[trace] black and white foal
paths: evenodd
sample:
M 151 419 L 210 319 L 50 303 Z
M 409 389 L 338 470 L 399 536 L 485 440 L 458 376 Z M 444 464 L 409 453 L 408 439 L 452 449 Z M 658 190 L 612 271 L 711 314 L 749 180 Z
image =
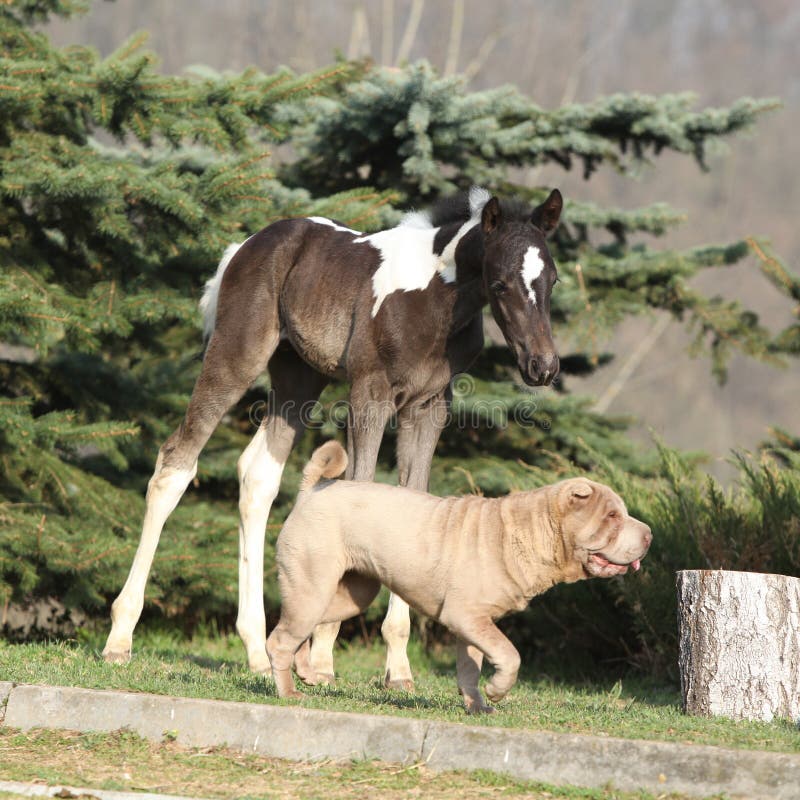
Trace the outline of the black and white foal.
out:
M 103 653 L 108 662 L 130 659 L 133 629 L 142 611 L 145 585 L 163 525 L 196 473 L 197 457 L 225 413 L 264 369 L 269 369 L 272 387 L 269 412 L 238 462 L 240 486 L 240 538 L 238 631 L 244 641 L 251 670 L 268 672 L 263 594 L 264 529 L 288 455 L 304 429 L 299 409 L 316 398 L 332 378 L 349 380 L 348 479 L 372 480 L 385 424 L 394 411 L 398 419 L 397 458 L 400 484 L 426 490 L 432 457 L 444 421 L 451 377 L 468 368 L 483 347 L 482 308 L 488 303 L 515 357 L 523 380 L 530 385 L 550 384 L 560 369 L 550 328 L 550 293 L 557 276 L 545 239 L 557 226 L 563 202 L 557 189 L 536 209 L 501 201 L 476 187 L 469 193 L 444 200 L 430 211 L 410 214 L 397 227 L 366 236 L 328 219 L 314 217 L 280 220 L 227 251 L 201 302 L 209 338 L 203 364 L 183 422 L 162 446 L 148 487 L 142 536 L 127 580 L 112 609 L 112 629 Z M 409 630 L 408 605 L 393 595 L 382 631 L 388 646 L 386 685 L 409 689 L 413 684 L 406 653 Z M 309 682 L 333 678 L 332 649 L 338 626 L 321 626 L 315 631 Z

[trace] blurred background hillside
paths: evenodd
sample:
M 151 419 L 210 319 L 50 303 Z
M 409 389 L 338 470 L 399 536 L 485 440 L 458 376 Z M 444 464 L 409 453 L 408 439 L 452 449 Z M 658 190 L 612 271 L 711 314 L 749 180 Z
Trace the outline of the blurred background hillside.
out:
M 496 0 L 492 5 L 476 0 L 336 0 L 295 0 L 291 3 L 262 0 L 230 0 L 223 4 L 206 0 L 121 0 L 94 5 L 88 15 L 49 23 L 46 30 L 56 44 L 89 43 L 106 56 L 138 29 L 151 31 L 150 47 L 160 56 L 164 73 L 176 73 L 193 64 L 204 64 L 221 71 L 239 71 L 252 64 L 269 73 L 282 63 L 302 72 L 329 64 L 336 54 L 390 65 L 426 58 L 443 74 L 465 74 L 473 91 L 511 82 L 545 109 L 617 92 L 695 92 L 700 106 L 727 105 L 742 95 L 780 97 L 784 109 L 761 117 L 751 137 L 737 137 L 729 151 L 710 157 L 711 172 L 703 174 L 691 160 L 669 153 L 661 156 L 657 169 L 642 168 L 638 181 L 622 178 L 605 166 L 589 182 L 576 170 L 566 173 L 555 165 L 532 169 L 520 178 L 531 185 L 558 185 L 570 199 L 632 209 L 660 200 L 687 213 L 686 223 L 666 233 L 657 246 L 680 248 L 756 235 L 767 237 L 791 268 L 800 263 L 800 228 L 795 224 L 800 195 L 795 166 L 800 160 L 800 54 L 796 45 L 800 29 L 800 6 L 790 0 L 766 0 L 757 4 L 736 0 L 668 0 L 646 3 L 605 0 Z M 723 478 L 728 475 L 724 460 L 732 447 L 755 448 L 773 424 L 797 431 L 799 382 L 796 362 L 782 371 L 735 354 L 726 385 L 718 386 L 705 359 L 687 358 L 688 333 L 676 322 L 656 318 L 627 320 L 607 347 L 618 357 L 587 379 L 570 379 L 570 389 L 595 395 L 602 410 L 638 418 L 632 434 L 646 439 L 651 427 L 672 446 L 704 450 L 712 456 L 708 470 Z M 735 298 L 757 311 L 774 332 L 790 321 L 790 305 L 759 275 L 753 257 L 736 266 L 705 271 L 696 281 L 705 293 Z

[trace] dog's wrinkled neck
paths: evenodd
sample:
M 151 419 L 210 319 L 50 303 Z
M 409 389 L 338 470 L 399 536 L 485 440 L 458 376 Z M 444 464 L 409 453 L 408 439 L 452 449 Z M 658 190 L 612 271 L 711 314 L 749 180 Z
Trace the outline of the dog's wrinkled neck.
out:
M 501 500 L 503 526 L 504 550 L 507 554 L 506 568 L 527 602 L 559 582 L 577 580 L 571 576 L 568 551 L 558 521 L 558 516 L 546 487 L 537 491 L 512 494 Z

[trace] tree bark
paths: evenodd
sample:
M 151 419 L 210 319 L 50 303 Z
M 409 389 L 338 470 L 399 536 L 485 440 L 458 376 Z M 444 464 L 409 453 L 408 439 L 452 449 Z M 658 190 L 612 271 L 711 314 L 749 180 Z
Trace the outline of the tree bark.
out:
M 776 718 L 788 718 L 800 723 L 800 579 L 779 575 L 726 571 L 688 570 L 677 572 L 678 612 L 680 648 L 679 664 L 684 711 L 688 714 L 768 721 Z

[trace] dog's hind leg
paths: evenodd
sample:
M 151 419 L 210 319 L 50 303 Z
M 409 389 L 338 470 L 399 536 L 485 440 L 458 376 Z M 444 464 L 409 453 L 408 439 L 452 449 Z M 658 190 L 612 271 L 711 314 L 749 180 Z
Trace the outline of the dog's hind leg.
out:
M 279 698 L 298 698 L 303 695 L 295 689 L 291 668 L 298 652 L 300 656 L 295 664 L 302 679 L 311 678 L 313 673 L 308 664 L 308 654 L 307 641 L 337 594 L 339 586 L 339 576 L 331 572 L 336 566 L 330 559 L 324 559 L 313 574 L 307 575 L 301 570 L 287 572 L 279 567 L 279 581 L 281 589 L 282 603 L 280 620 L 267 639 L 266 648 Z M 303 524 L 298 519 L 294 524 Z M 288 533 L 285 525 L 283 534 Z M 321 682 L 311 679 L 312 683 Z
M 334 623 L 338 631 L 338 623 L 363 612 L 373 601 L 380 590 L 380 580 L 348 571 L 342 578 L 332 599 L 323 616 L 321 625 L 316 626 L 314 635 L 317 636 L 317 631 L 326 624 Z M 304 683 L 311 685 L 322 683 L 332 683 L 333 675 L 326 672 L 318 672 L 311 663 L 309 642 L 305 642 L 295 656 L 295 671 Z
M 125 585 L 112 606 L 112 627 L 103 654 L 106 661 L 124 663 L 130 659 L 133 631 L 143 608 L 145 586 L 164 524 L 196 473 L 198 455 L 224 414 L 244 393 L 250 384 L 265 367 L 278 341 L 277 329 L 272 335 L 251 342 L 245 347 L 235 337 L 213 334 L 183 422 L 160 449 L 154 473 L 148 484 L 146 499 L 146 508 L 141 538 Z

